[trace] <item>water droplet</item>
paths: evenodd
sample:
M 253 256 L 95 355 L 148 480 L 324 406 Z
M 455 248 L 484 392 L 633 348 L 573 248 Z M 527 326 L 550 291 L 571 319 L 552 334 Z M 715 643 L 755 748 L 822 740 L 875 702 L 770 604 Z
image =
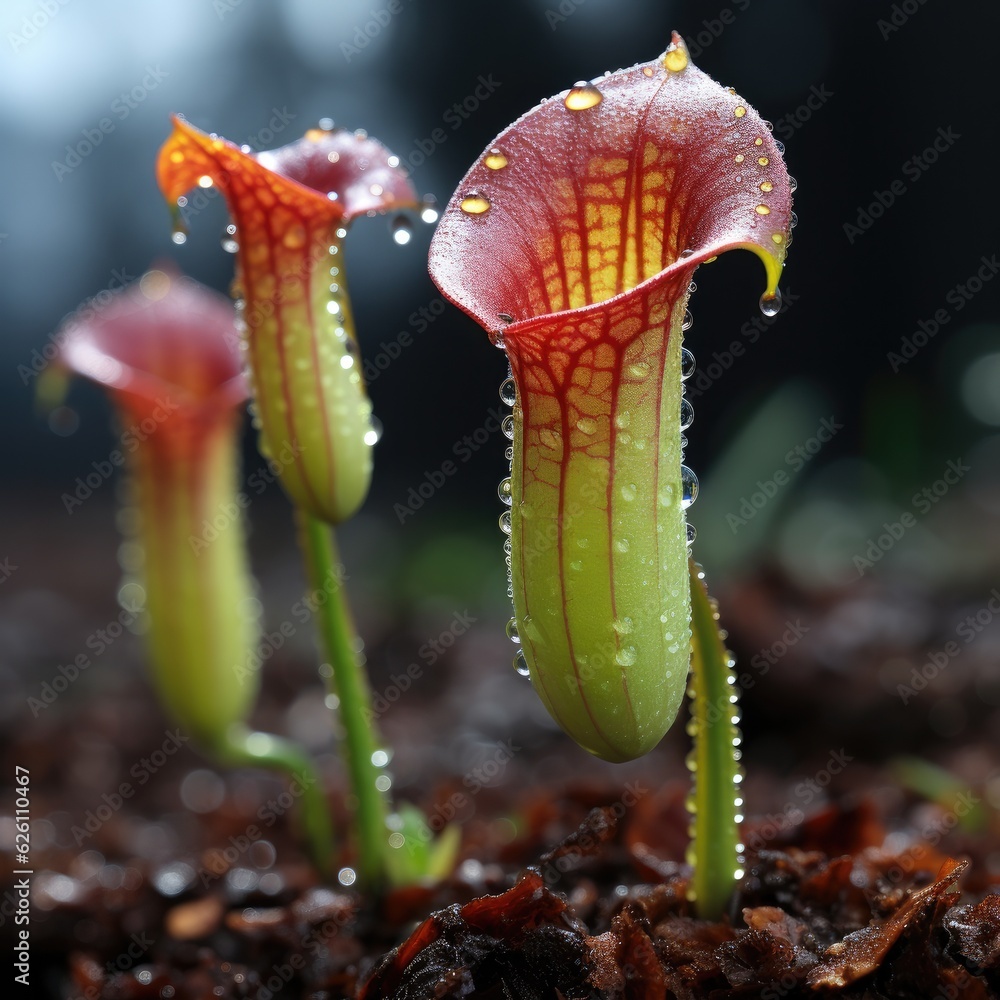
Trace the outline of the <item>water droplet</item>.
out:
M 579 572 L 583 570 L 584 565 L 582 560 L 573 560 L 569 565 L 571 570 L 575 572 Z
M 507 623 L 506 628 L 506 633 L 508 637 L 512 642 L 520 644 L 521 640 L 520 639 L 516 618 L 511 617 Z
M 783 154 L 785 151 L 785 146 L 783 142 L 779 140 L 775 140 L 775 145 L 779 153 Z
M 509 377 L 501 384 L 499 392 L 500 398 L 503 403 L 508 406 L 514 406 L 516 401 L 516 383 L 512 377 Z
M 794 193 L 797 189 L 798 183 L 795 177 L 789 175 L 788 180 L 789 189 L 790 193 Z
M 615 659 L 620 666 L 627 667 L 634 665 L 637 658 L 636 650 L 634 646 L 624 646 L 617 651 Z
M 513 323 L 514 319 L 512 315 L 507 313 L 498 313 L 497 317 L 501 322 L 506 323 Z
M 236 253 L 239 249 L 239 245 L 236 239 L 237 231 L 237 226 L 231 222 L 227 227 L 221 241 L 221 245 L 223 250 L 228 253 Z
M 782 302 L 780 290 L 776 290 L 773 295 L 763 294 L 759 301 L 759 306 L 761 311 L 765 316 L 772 317 L 776 316 L 780 311 Z
M 614 541 L 614 548 L 618 553 L 623 554 L 628 553 L 630 546 L 629 540 L 623 537 Z
M 379 442 L 382 438 L 384 429 L 382 423 L 375 416 L 370 416 L 370 426 L 363 436 L 363 440 L 366 445 L 373 446 Z
M 512 481 L 510 477 L 505 477 L 500 483 L 498 487 L 498 495 L 502 502 L 509 506 L 512 502 Z
M 757 161 L 759 165 L 764 166 L 768 166 L 770 161 L 769 158 L 765 156 L 760 156 Z
M 697 534 L 697 530 L 693 524 L 687 523 L 686 526 L 686 534 L 687 544 L 690 545 L 696 540 Z
M 790 229 L 794 229 L 798 224 L 798 218 L 797 214 L 793 211 L 790 216 L 789 227 Z
M 440 216 L 436 206 L 436 201 L 432 195 L 426 195 L 423 200 L 420 209 L 420 217 L 423 222 L 427 224 L 432 224 L 436 222 Z
M 645 66 L 642 69 L 643 75 L 647 77 L 653 77 L 654 73 L 653 67 Z
M 179 198 L 175 204 L 170 207 L 170 214 L 172 227 L 171 236 L 172 241 L 177 245 L 181 245 L 185 243 L 187 238 L 187 229 L 181 214 L 181 210 L 187 203 L 187 198 Z
M 509 414 L 502 420 L 501 427 L 502 432 L 509 440 L 513 440 L 515 432 L 515 424 L 513 415 Z
M 623 500 L 630 502 L 634 501 L 637 495 L 637 489 L 636 484 L 631 483 L 622 486 L 620 490 L 620 494 Z
M 694 373 L 696 364 L 694 354 L 686 348 L 682 348 L 681 355 L 681 376 L 682 380 L 686 380 Z
M 772 182 L 768 181 L 763 181 L 759 186 L 760 190 L 765 193 L 771 192 L 773 190 L 773 186 Z
M 632 633 L 634 626 L 632 618 L 627 616 L 616 620 L 613 623 L 613 628 L 615 632 L 621 635 L 626 635 Z
M 513 458 L 513 446 L 508 446 L 505 450 L 505 457 L 508 462 L 512 462 Z
M 627 366 L 626 370 L 629 377 L 637 381 L 643 380 L 649 376 L 651 368 L 648 362 L 637 362 Z
M 779 245 L 784 242 L 784 236 L 779 233 L 774 233 L 771 238 L 774 243 Z
M 491 148 L 484 159 L 485 165 L 491 170 L 500 170 L 504 168 L 508 165 L 508 160 L 502 151 L 496 148 Z
M 757 146 L 761 146 L 763 143 L 763 138 L 759 137 L 754 140 L 754 145 Z
M 582 81 L 574 85 L 564 99 L 564 104 L 570 111 L 578 111 L 590 109 L 601 103 L 603 96 L 595 85 Z
M 682 72 L 688 65 L 689 61 L 687 52 L 681 47 L 672 46 L 664 53 L 663 62 L 666 69 L 672 72 Z
M 498 521 L 500 529 L 506 534 L 510 534 L 512 530 L 511 517 L 511 512 L 508 510 L 502 513 L 499 518 Z
M 755 208 L 755 212 L 760 215 L 765 216 L 770 214 L 770 208 L 763 204 L 758 204 Z
M 681 465 L 681 472 L 682 498 L 681 505 L 682 509 L 686 509 L 692 505 L 697 498 L 699 490 L 699 484 L 698 479 L 694 472 L 686 466 Z
M 341 885 L 348 886 L 353 885 L 357 879 L 356 873 L 352 868 L 346 867 L 339 870 L 337 877 Z
M 201 175 L 197 181 L 198 186 L 205 189 L 213 187 L 214 182 L 211 176 L 207 175 Z
M 629 427 L 631 422 L 631 415 L 629 411 L 624 411 L 615 415 L 614 420 L 615 427 L 620 430 L 623 430 Z
M 524 651 L 519 648 L 513 659 L 513 666 L 516 672 L 519 676 L 526 677 L 530 677 L 530 670 L 527 664 Z
M 390 229 L 394 242 L 399 245 L 406 245 L 411 241 L 413 233 L 412 226 L 409 220 L 405 216 L 399 215 L 390 223 Z
M 388 765 L 390 758 L 389 753 L 383 749 L 377 749 L 371 755 L 371 761 L 372 765 L 378 768 L 382 768 Z
M 737 119 L 742 118 L 746 114 L 747 110 L 744 106 L 737 106 L 734 110 L 734 115 Z
M 463 197 L 460 203 L 461 210 L 467 214 L 472 215 L 481 215 L 489 211 L 491 204 L 487 198 L 477 192 L 467 194 Z
M 734 162 L 738 164 L 743 163 L 745 158 L 743 154 L 736 154 L 734 157 Z
M 576 425 L 577 429 L 584 434 L 590 435 L 596 432 L 598 425 L 595 419 L 588 417 L 582 417 L 577 420 Z
M 694 249 L 684 249 L 678 254 L 678 259 L 686 259 L 694 254 Z
M 680 413 L 680 426 L 681 430 L 686 430 L 692 425 L 694 418 L 694 412 L 692 404 L 685 398 L 681 400 Z
M 682 321 L 681 328 L 682 331 L 688 331 L 693 325 L 693 317 L 690 310 L 686 310 Z
M 489 337 L 493 345 L 497 348 L 503 350 L 505 349 L 504 335 L 502 330 L 490 332 Z

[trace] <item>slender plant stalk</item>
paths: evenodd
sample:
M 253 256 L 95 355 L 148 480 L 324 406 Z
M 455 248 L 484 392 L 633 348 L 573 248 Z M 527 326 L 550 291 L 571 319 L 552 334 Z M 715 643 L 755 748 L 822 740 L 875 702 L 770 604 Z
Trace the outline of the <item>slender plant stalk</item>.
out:
M 322 782 L 313 762 L 303 749 L 293 742 L 271 734 L 251 730 L 241 725 L 233 725 L 227 733 L 223 744 L 211 747 L 217 759 L 233 765 L 246 765 L 284 772 L 291 775 L 299 784 L 301 801 L 299 811 L 303 835 L 315 864 L 325 876 L 332 872 L 333 836 L 328 805 L 324 796 Z
M 372 762 L 373 753 L 380 745 L 375 733 L 370 692 L 356 649 L 356 633 L 339 583 L 340 567 L 334 532 L 329 525 L 301 509 L 297 509 L 300 543 L 307 567 L 310 586 L 319 593 L 329 593 L 329 599 L 318 608 L 317 613 L 324 651 L 332 667 L 330 690 L 339 700 L 339 716 L 343 727 L 345 759 L 356 802 L 356 831 L 360 878 L 367 886 L 377 886 L 384 881 L 386 870 L 388 798 L 375 785 L 381 771 Z M 339 581 L 332 588 L 331 581 Z
M 688 897 L 694 901 L 697 914 L 704 919 L 719 919 L 727 909 L 736 880 L 742 876 L 742 862 L 738 823 L 742 816 L 742 773 L 738 762 L 740 734 L 737 724 L 739 717 L 735 677 L 731 670 L 732 659 L 725 647 L 719 630 L 716 603 L 710 599 L 699 568 L 689 561 L 692 610 L 692 669 L 689 690 L 692 699 L 690 731 L 695 742 L 691 760 L 694 781 L 692 839 L 688 849 L 688 861 L 694 870 Z

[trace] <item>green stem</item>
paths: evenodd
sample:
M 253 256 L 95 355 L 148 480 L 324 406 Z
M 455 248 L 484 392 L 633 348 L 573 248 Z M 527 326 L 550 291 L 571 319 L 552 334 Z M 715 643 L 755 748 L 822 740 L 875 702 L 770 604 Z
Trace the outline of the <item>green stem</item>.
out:
M 305 751 L 292 741 L 270 734 L 251 730 L 237 723 L 231 727 L 222 742 L 211 747 L 214 756 L 221 761 L 233 765 L 247 765 L 284 772 L 291 775 L 299 787 L 291 792 L 302 799 L 299 808 L 303 834 L 314 862 L 325 876 L 332 872 L 333 837 L 328 806 L 324 795 L 322 782 L 313 762 Z
M 694 901 L 697 914 L 701 919 L 718 919 L 726 912 L 736 881 L 742 874 L 738 823 L 742 812 L 742 774 L 740 766 L 737 694 L 731 656 L 725 647 L 719 630 L 717 605 L 709 596 L 700 571 L 693 561 L 689 561 L 692 615 L 692 671 L 689 692 L 692 698 L 690 731 L 694 739 L 694 748 L 689 759 L 694 780 L 692 840 L 688 850 L 688 861 L 694 869 L 688 897 Z
M 330 689 L 339 701 L 339 714 L 344 734 L 344 756 L 356 802 L 356 832 L 360 879 L 368 886 L 378 886 L 384 881 L 386 870 L 388 797 L 375 786 L 381 771 L 372 763 L 372 756 L 380 745 L 375 733 L 370 692 L 365 674 L 358 657 L 355 630 L 344 598 L 341 584 L 342 574 L 334 533 L 329 525 L 301 509 L 297 509 L 300 543 L 307 567 L 310 585 L 317 594 L 330 596 L 317 609 L 323 648 L 332 668 Z

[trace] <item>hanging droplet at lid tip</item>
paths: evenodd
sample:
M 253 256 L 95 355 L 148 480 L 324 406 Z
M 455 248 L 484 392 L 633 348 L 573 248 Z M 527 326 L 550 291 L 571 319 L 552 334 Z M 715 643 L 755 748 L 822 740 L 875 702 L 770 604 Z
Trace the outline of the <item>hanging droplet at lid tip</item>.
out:
M 761 297 L 759 301 L 759 307 L 761 311 L 765 316 L 772 317 L 776 316 L 780 311 L 782 303 L 780 290 L 776 286 L 773 292 L 765 292 Z

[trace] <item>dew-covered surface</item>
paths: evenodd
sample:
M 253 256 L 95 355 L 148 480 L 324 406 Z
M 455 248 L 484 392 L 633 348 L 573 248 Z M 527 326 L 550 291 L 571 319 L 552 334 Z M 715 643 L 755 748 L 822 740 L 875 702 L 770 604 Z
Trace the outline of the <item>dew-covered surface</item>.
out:
M 14 765 L 29 767 L 31 777 L 32 965 L 44 995 L 131 997 L 346 997 L 433 912 L 444 911 L 399 974 L 397 996 L 486 995 L 567 996 L 808 996 L 816 984 L 847 997 L 997 996 L 1000 869 L 1000 702 L 994 629 L 974 599 L 977 583 L 937 590 L 875 573 L 849 588 L 807 587 L 776 563 L 711 590 L 718 596 L 743 695 L 746 875 L 726 922 L 697 922 L 687 902 L 686 734 L 679 724 L 650 756 L 624 766 L 591 759 L 557 731 L 528 682 L 513 670 L 500 575 L 495 599 L 387 605 L 361 570 L 353 575 L 354 606 L 366 651 L 395 797 L 421 805 L 434 828 L 459 823 L 463 843 L 456 873 L 443 886 L 398 892 L 379 903 L 350 883 L 353 855 L 342 849 L 334 878 L 324 884 L 305 857 L 294 834 L 294 798 L 282 778 L 248 770 L 224 771 L 202 757 L 160 714 L 145 679 L 140 638 L 110 625 L 109 600 L 118 583 L 110 511 L 94 503 L 69 527 L 77 560 L 54 586 L 26 576 L 0 607 L 4 643 L 4 792 L 0 825 L 11 844 Z M 344 788 L 308 622 L 293 612 L 301 584 L 290 540 L 273 531 L 253 537 L 269 633 L 286 617 L 296 632 L 263 663 L 264 692 L 254 722 L 264 730 L 295 735 L 317 756 L 337 830 L 345 831 Z M 50 705 L 23 710 L 81 649 L 93 661 Z M 385 535 L 362 520 L 344 538 L 345 561 L 354 570 L 360 552 L 385 552 Z M 38 538 L 38 567 L 69 542 L 27 507 L 16 515 Z M 933 667 L 938 652 L 970 614 L 974 639 L 943 667 Z M 514 932 L 502 901 L 461 912 L 453 907 L 521 886 L 507 901 L 524 918 Z M 522 876 L 539 864 L 545 889 L 525 903 Z M 947 858 L 970 862 L 953 885 L 935 883 Z M 496 554 L 496 534 L 487 531 L 463 550 Z M 920 688 L 903 699 L 900 683 Z

